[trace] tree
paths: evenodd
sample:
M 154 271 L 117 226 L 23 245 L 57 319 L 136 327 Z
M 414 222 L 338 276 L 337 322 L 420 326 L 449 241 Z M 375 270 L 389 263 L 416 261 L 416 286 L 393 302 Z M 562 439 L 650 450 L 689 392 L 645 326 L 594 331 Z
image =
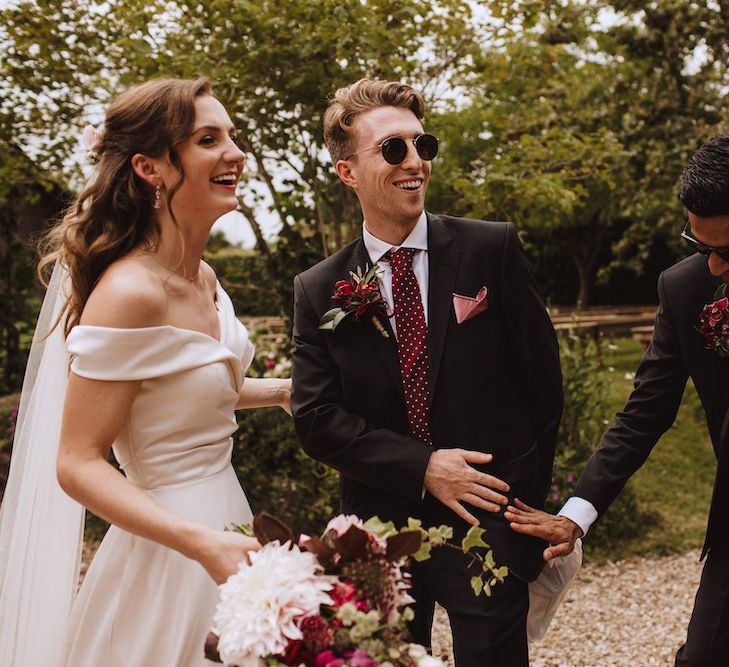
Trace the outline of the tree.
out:
M 41 231 L 48 219 L 57 216 L 66 201 L 66 192 L 55 181 L 37 169 L 36 165 L 16 146 L 0 139 L 0 293 L 1 297 L 0 308 L 0 395 L 19 390 L 21 386 L 35 318 L 39 304 L 39 286 L 35 277 L 32 236 Z
M 514 220 L 537 258 L 544 251 L 571 261 L 578 276 L 577 305 L 587 305 L 596 276 L 605 278 L 618 266 L 641 272 L 658 236 L 677 236 L 677 221 L 682 214 L 675 195 L 677 181 L 686 160 L 700 142 L 721 129 L 720 106 L 722 86 L 726 86 L 726 68 L 722 61 L 726 28 L 721 9 L 674 1 L 581 3 L 564 0 L 487 3 L 493 15 L 502 22 L 494 40 L 475 61 L 470 103 L 438 120 L 445 131 L 453 172 L 460 171 L 461 177 L 439 195 L 459 203 L 464 214 Z M 604 20 L 605 9 L 612 10 L 611 21 Z
M 202 3 L 119 1 L 90 6 L 77 0 L 48 3 L 37 0 L 18 3 L 18 8 L 1 12 L 5 30 L 2 105 L 33 107 L 21 123 L 24 135 L 36 136 L 50 126 L 61 129 L 60 136 L 39 148 L 57 164 L 66 161 L 73 144 L 73 135 L 85 121 L 83 110 L 94 98 L 102 103 L 122 87 L 160 74 L 188 77 L 203 74 L 212 78 L 216 92 L 234 119 L 249 159 L 244 195 L 240 199 L 240 209 L 252 226 L 272 284 L 281 285 L 277 306 L 281 311 L 289 304 L 292 275 L 357 236 L 361 220 L 353 195 L 333 175 L 322 141 L 321 118 L 331 92 L 363 76 L 404 79 L 414 82 L 432 98 L 441 96 L 451 76 L 464 69 L 478 46 L 468 1 L 452 0 L 424 3 L 414 0 L 352 2 L 348 0 L 275 0 Z M 260 222 L 261 208 L 270 208 L 282 227 L 275 247 L 265 241 Z M 52 100 L 41 110 L 35 107 L 44 99 Z

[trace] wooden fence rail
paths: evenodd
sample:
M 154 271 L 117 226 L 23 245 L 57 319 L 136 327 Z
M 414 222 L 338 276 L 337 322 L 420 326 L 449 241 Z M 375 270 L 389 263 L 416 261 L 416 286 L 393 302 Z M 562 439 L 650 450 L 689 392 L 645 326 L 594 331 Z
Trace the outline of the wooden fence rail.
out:
M 645 346 L 650 341 L 657 307 L 653 305 L 639 305 L 637 306 L 597 306 L 575 311 L 573 307 L 558 306 L 549 308 L 549 313 L 556 331 L 583 331 L 598 336 L 602 334 L 612 335 L 629 333 Z M 274 340 L 282 336 L 288 336 L 290 332 L 287 319 L 279 316 L 256 316 L 239 318 L 251 332 L 259 331 L 258 338 Z

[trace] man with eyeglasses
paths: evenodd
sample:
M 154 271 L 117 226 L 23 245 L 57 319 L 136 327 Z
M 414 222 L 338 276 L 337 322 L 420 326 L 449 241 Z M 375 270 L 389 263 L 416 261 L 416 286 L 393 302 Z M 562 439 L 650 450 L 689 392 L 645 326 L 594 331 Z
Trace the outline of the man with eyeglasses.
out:
M 424 211 L 424 199 L 439 141 L 423 130 L 424 99 L 408 85 L 364 79 L 336 92 L 324 117 L 324 136 L 341 183 L 355 190 L 364 218 L 361 238 L 295 278 L 293 382 L 292 408 L 304 451 L 341 472 L 341 510 L 366 520 L 375 515 L 403 526 L 409 517 L 420 519 L 425 527 L 445 524 L 454 527 L 454 540 L 460 541 L 471 525 L 481 524 L 498 564 L 510 567 L 505 582 L 494 585 L 491 596 L 474 596 L 469 579 L 478 573 L 463 554 L 446 548 L 434 549 L 431 559 L 412 568 L 415 615 L 411 628 L 415 641 L 429 646 L 435 600 L 445 607 L 450 617 L 456 662 L 460 667 L 529 665 L 525 624 L 529 604 L 526 584 L 541 572 L 543 541 L 511 532 L 502 511 L 514 493 L 541 507 L 549 485 L 562 402 L 561 378 L 556 336 L 512 224 L 462 219 Z M 387 308 L 376 312 L 364 304 L 361 318 L 337 327 L 324 315 L 344 302 L 331 297 L 334 291 L 352 289 L 340 283 L 368 267 L 378 267 L 375 296 L 383 298 Z
M 706 414 L 707 424 L 718 463 L 702 558 L 706 559 L 685 643 L 678 651 L 675 664 L 680 667 L 729 666 L 729 359 L 708 348 L 699 327 L 699 315 L 720 286 L 729 282 L 729 134 L 712 139 L 692 156 L 683 173 L 679 197 L 688 211 L 688 221 L 681 235 L 695 253 L 662 273 L 657 284 L 660 302 L 651 343 L 637 371 L 634 391 L 586 465 L 575 492 L 556 517 L 520 504 L 509 507 L 506 516 L 518 532 L 539 537 L 552 543 L 543 556 L 547 560 L 570 553 L 577 538 L 587 532 L 591 524 L 606 511 L 632 474 L 643 464 L 661 435 L 673 424 L 688 377 L 693 380 Z

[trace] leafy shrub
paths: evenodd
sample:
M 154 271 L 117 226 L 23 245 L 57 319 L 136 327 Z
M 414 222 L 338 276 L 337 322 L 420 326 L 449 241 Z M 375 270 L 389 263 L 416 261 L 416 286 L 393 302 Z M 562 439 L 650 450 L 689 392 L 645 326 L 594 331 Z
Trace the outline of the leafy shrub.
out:
M 612 416 L 608 398 L 609 380 L 603 361 L 602 340 L 589 335 L 578 335 L 571 333 L 560 338 L 560 347 L 565 405 L 560 427 L 552 481 L 546 505 L 546 511 L 556 513 L 567 499 L 573 494 L 581 472 L 601 437 Z M 635 537 L 650 523 L 656 522 L 654 516 L 639 509 L 630 481 L 602 518 L 591 529 L 585 544 L 586 551 L 604 549 L 618 540 Z
M 290 417 L 278 408 L 239 411 L 238 416 L 239 430 L 234 436 L 233 464 L 254 512 L 267 511 L 282 519 L 297 530 L 311 534 L 319 534 L 338 508 L 338 474 L 327 466 L 311 459 L 302 451 Z M 264 330 L 250 332 L 256 347 L 256 357 L 248 372 L 250 377 L 290 377 L 291 342 L 287 335 L 274 336 Z

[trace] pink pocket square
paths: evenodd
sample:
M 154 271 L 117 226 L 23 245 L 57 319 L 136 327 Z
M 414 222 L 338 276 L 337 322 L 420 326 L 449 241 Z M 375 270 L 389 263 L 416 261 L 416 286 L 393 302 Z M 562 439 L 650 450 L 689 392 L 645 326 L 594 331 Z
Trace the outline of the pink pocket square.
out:
M 460 324 L 474 317 L 484 311 L 488 308 L 487 291 L 487 287 L 483 286 L 478 292 L 475 297 L 453 294 L 453 304 L 456 316 L 457 323 Z

